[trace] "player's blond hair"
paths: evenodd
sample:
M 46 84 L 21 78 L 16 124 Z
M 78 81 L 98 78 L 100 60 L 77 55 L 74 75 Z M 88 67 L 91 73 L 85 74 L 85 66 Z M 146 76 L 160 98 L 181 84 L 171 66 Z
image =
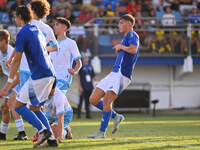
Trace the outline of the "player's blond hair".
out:
M 5 40 L 6 42 L 6 44 L 8 44 L 10 39 L 10 35 L 8 31 L 6 30 L 0 30 L 0 41 L 1 41 Z

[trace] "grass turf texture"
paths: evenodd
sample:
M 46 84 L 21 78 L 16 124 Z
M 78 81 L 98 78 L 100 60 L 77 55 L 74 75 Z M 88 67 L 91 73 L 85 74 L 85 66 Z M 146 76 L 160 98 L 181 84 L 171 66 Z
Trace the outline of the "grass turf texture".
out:
M 99 128 L 101 119 L 101 115 L 93 115 L 93 119 L 76 119 L 76 115 L 74 115 L 74 118 L 70 124 L 72 129 L 73 136 L 73 140 L 65 140 L 61 143 L 60 143 L 58 148 L 48 148 L 48 149 L 83 150 L 81 149 L 94 150 L 116 150 L 120 149 L 127 150 L 167 150 L 174 149 L 181 150 L 200 149 L 200 114 L 168 115 L 159 115 L 156 117 L 152 117 L 151 115 L 143 114 L 122 114 L 125 116 L 125 120 L 120 126 L 119 130 L 115 134 L 111 134 L 112 126 L 112 120 L 111 120 L 106 134 L 107 138 L 105 139 L 87 139 L 87 136 L 96 132 Z M 34 128 L 27 123 L 25 123 L 25 127 L 29 140 L 27 141 L 12 141 L 13 138 L 17 132 L 14 121 L 11 121 L 9 129 L 7 135 L 7 141 L 0 141 L 0 150 L 21 149 L 32 149 L 34 144 L 31 140 L 35 131 Z M 38 148 L 41 149 L 47 149 L 45 148 Z

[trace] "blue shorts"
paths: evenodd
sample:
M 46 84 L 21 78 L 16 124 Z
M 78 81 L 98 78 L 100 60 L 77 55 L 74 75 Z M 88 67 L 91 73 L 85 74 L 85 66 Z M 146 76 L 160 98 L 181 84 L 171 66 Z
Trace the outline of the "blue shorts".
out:
M 69 110 L 66 114 L 65 112 L 64 118 L 64 122 L 63 120 L 64 126 L 64 128 L 69 124 L 73 117 L 73 110 L 72 108 L 70 112 Z M 51 116 L 48 110 L 47 112 L 46 110 L 45 115 L 51 124 L 52 123 L 58 124 L 58 119 Z
M 65 95 L 68 89 L 69 89 L 70 83 L 69 83 L 62 79 L 57 79 L 56 85 L 57 89 L 58 87 Z

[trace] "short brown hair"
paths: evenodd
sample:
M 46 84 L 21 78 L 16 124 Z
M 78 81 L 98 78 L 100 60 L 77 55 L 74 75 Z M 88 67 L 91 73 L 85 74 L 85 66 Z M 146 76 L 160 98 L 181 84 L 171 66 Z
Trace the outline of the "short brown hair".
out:
M 71 22 L 67 19 L 63 17 L 57 17 L 56 20 L 57 22 L 63 24 L 67 26 L 67 30 L 69 30 L 71 26 Z
M 8 44 L 10 39 L 10 35 L 8 31 L 6 30 L 0 30 L 0 41 L 1 41 L 5 40 L 6 42 L 6 44 Z
M 41 19 L 47 17 L 45 16 L 49 15 L 50 11 L 50 5 L 48 1 L 46 0 L 33 0 L 35 1 L 31 1 L 30 5 L 32 10 L 33 10 L 36 15 Z
M 15 15 L 17 16 L 21 16 L 22 20 L 26 23 L 30 22 L 31 21 L 33 17 L 31 12 L 29 8 L 28 7 L 24 5 L 21 5 L 16 8 L 16 12 Z
M 130 21 L 134 26 L 135 24 L 135 19 L 132 15 L 128 14 L 123 15 L 120 19 L 120 20 L 124 19 L 126 21 Z

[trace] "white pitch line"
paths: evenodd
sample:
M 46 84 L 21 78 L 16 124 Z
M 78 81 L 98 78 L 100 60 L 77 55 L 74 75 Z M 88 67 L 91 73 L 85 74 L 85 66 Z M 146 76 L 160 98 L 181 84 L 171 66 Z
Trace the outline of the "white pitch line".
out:
M 141 143 L 149 143 L 156 144 L 169 146 L 180 147 L 185 147 L 197 149 L 200 149 L 200 147 L 195 146 L 191 145 L 180 145 L 170 144 L 155 142 L 148 141 L 140 140 L 136 140 L 136 142 Z

